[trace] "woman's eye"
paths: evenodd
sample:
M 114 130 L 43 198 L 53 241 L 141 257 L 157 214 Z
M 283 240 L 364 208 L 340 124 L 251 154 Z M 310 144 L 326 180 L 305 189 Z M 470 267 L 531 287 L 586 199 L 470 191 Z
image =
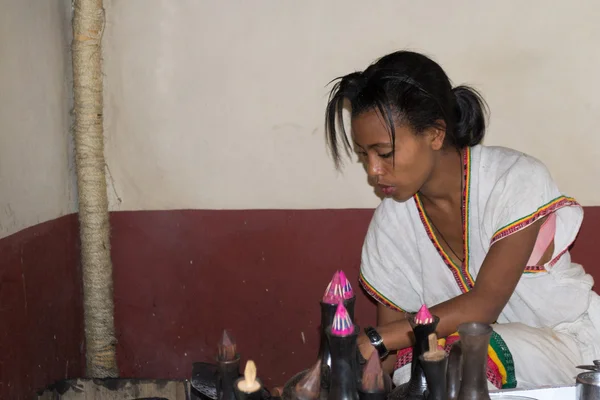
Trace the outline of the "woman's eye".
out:
M 386 158 L 390 158 L 393 154 L 394 153 L 392 150 L 391 152 L 383 154 L 379 154 L 380 157 L 386 159 Z

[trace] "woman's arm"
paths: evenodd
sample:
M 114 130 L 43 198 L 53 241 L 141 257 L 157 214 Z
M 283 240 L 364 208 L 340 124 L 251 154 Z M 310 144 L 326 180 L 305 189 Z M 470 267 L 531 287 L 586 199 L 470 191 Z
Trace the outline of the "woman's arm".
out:
M 439 337 L 445 337 L 455 332 L 459 324 L 474 321 L 488 323 L 494 323 L 511 296 L 522 275 L 533 249 L 540 227 L 543 222 L 543 217 L 531 225 L 493 244 L 490 249 L 484 261 L 472 290 L 435 306 L 431 308 L 432 313 L 438 316 L 440 320 L 437 330 Z M 378 332 L 382 336 L 384 344 L 390 351 L 402 349 L 412 345 L 412 338 L 410 325 L 406 319 L 398 319 L 392 320 L 389 316 L 386 323 L 380 324 L 378 319 Z M 358 339 L 358 344 L 363 357 L 368 358 L 375 349 L 370 344 L 369 339 L 363 334 Z M 382 321 L 386 320 L 386 313 L 378 310 L 378 316 L 383 316 Z
M 406 319 L 406 314 L 402 312 L 396 311 L 389 308 L 378 302 L 377 309 L 377 326 L 384 326 L 396 322 L 400 322 Z M 390 350 L 390 352 L 386 358 L 382 362 L 383 370 L 388 374 L 392 372 L 396 361 L 396 350 Z M 365 339 L 367 339 L 363 346 L 369 348 L 373 349 L 368 339 L 364 336 L 359 338 L 359 343 Z M 362 348 L 361 353 L 365 354 Z

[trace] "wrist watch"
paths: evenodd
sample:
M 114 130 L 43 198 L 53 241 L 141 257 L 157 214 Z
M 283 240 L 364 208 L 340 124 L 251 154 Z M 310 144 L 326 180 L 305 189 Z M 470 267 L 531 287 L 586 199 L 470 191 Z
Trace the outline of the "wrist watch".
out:
M 377 351 L 380 359 L 382 359 L 390 353 L 384 344 L 381 336 L 374 327 L 369 327 L 365 328 L 365 332 L 371 343 Z

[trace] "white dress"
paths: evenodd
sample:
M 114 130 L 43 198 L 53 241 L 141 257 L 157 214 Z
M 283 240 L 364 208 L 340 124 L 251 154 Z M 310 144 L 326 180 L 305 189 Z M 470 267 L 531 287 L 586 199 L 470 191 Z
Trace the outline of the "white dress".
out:
M 363 287 L 378 301 L 395 310 L 416 312 L 423 303 L 431 307 L 468 291 L 472 288 L 485 257 L 492 244 L 544 217 L 554 213 L 554 253 L 550 262 L 544 265 L 528 265 L 513 294 L 498 318 L 489 348 L 487 375 L 491 386 L 499 388 L 525 388 L 544 385 L 573 384 L 578 371 L 574 366 L 600 358 L 600 297 L 592 291 L 593 279 L 581 266 L 571 261 L 568 249 L 578 233 L 583 217 L 582 207 L 573 199 L 560 192 L 546 167 L 535 158 L 510 149 L 478 145 L 464 150 L 465 189 L 463 194 L 465 259 L 463 265 L 455 265 L 445 253 L 434 235 L 418 195 L 404 202 L 386 198 L 377 208 L 370 224 L 363 247 L 360 280 Z M 410 348 L 399 351 L 393 382 L 399 384 L 409 380 L 412 353 Z M 455 334 L 447 338 L 447 345 L 457 338 Z

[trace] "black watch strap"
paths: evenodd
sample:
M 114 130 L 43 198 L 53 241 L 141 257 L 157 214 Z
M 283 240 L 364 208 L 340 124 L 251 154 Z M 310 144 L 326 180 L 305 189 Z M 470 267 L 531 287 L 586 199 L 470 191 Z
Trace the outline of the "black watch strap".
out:
M 380 359 L 386 357 L 389 353 L 389 352 L 384 344 L 381 336 L 374 327 L 370 327 L 365 328 L 365 332 L 371 343 L 377 351 Z

